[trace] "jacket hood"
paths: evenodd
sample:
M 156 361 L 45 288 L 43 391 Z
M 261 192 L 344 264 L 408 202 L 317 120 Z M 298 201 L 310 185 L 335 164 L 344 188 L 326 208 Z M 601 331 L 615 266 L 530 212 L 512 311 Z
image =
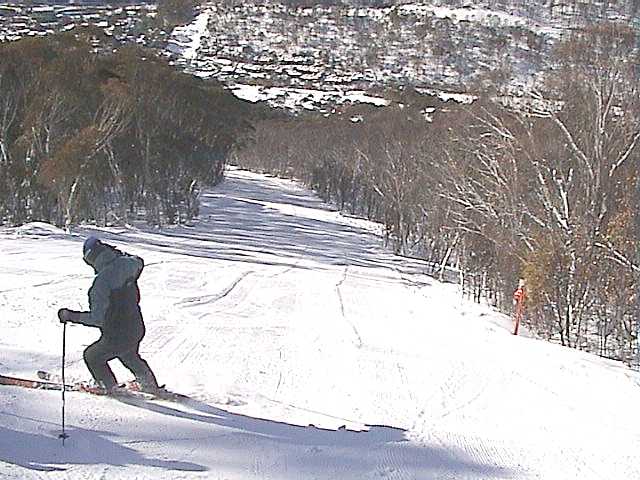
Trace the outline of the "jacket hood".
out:
M 138 279 L 144 267 L 144 261 L 139 257 L 126 254 L 112 247 L 108 246 L 98 254 L 92 266 L 96 274 L 105 273 L 115 271 L 120 272 L 117 274 L 124 278 L 136 280 Z
M 98 254 L 90 265 L 92 266 L 97 273 L 101 272 L 108 265 L 122 254 L 109 246 L 105 246 L 99 254 Z

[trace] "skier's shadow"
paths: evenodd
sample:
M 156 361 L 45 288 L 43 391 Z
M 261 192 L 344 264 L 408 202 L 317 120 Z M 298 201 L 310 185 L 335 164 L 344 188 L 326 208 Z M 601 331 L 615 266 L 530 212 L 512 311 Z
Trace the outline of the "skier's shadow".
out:
M 321 472 L 332 472 L 336 465 L 348 464 L 353 473 L 360 471 L 364 473 L 382 468 L 380 476 L 386 476 L 384 466 L 380 467 L 380 458 L 394 459 L 400 469 L 405 469 L 417 478 L 513 478 L 513 473 L 502 467 L 480 462 L 453 447 L 438 445 L 417 444 L 409 441 L 405 429 L 379 425 L 367 425 L 367 429 L 362 431 L 352 431 L 345 428 L 334 430 L 319 428 L 313 425 L 301 426 L 232 413 L 193 399 L 180 402 L 186 407 L 183 411 L 180 404 L 173 405 L 140 399 L 122 398 L 123 402 L 152 412 L 230 429 L 240 435 L 252 435 L 256 442 L 275 442 L 287 445 L 280 451 L 289 453 L 292 466 L 301 461 L 305 468 L 315 468 L 315 476 L 325 478 Z M 228 443 L 229 436 L 216 436 Z M 389 460 L 389 467 L 393 472 L 393 461 Z
M 187 406 L 191 411 L 186 411 L 164 404 L 160 404 L 142 399 L 122 397 L 121 401 L 130 405 L 139 407 L 157 413 L 229 428 L 291 444 L 316 446 L 329 445 L 335 446 L 346 445 L 357 445 L 361 446 L 393 442 L 406 442 L 405 429 L 379 425 L 367 425 L 367 430 L 355 431 L 342 427 L 336 430 L 320 428 L 313 425 L 301 426 L 228 412 L 192 398 L 186 398 L 177 403 Z
M 146 457 L 134 450 L 108 439 L 109 433 L 75 428 L 69 430 L 69 437 L 65 442 L 66 446 L 62 447 L 61 440 L 52 435 L 30 433 L 17 431 L 4 427 L 0 427 L 0 464 L 4 462 L 31 470 L 45 472 L 66 471 L 66 465 L 87 465 L 104 464 L 125 467 L 131 465 L 146 466 L 178 471 L 199 472 L 208 471 L 206 467 L 193 463 L 181 461 L 172 461 Z

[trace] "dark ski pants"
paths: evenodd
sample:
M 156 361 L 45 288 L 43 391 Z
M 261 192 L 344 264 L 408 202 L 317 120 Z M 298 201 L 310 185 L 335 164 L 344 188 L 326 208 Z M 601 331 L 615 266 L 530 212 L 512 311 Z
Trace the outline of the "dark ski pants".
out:
M 128 369 L 132 372 L 138 382 L 143 388 L 150 389 L 158 388 L 158 384 L 155 376 L 148 364 L 139 354 L 139 343 L 136 343 L 124 346 L 120 345 L 116 345 L 101 337 L 98 341 L 85 348 L 83 356 L 86 364 L 92 376 L 96 382 L 101 383 L 105 388 L 110 389 L 117 385 L 117 381 L 112 371 L 107 362 L 117 358 Z

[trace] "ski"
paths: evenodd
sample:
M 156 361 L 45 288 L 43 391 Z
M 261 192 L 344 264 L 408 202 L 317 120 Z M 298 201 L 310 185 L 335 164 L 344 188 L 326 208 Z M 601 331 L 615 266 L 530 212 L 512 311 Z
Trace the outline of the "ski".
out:
M 64 385 L 66 391 L 87 393 L 95 395 L 115 397 L 131 397 L 149 399 L 154 398 L 154 395 L 135 390 L 130 390 L 125 386 L 109 391 L 101 387 L 92 385 L 86 382 L 76 382 L 72 383 L 68 383 Z M 36 380 L 10 376 L 0 374 L 0 385 L 15 386 L 32 389 L 49 390 L 62 390 L 62 383 L 43 379 L 43 378 Z M 53 376 L 42 375 L 43 377 L 54 378 Z
M 52 382 L 61 382 L 61 377 L 60 375 L 49 372 L 42 370 L 38 370 L 37 373 L 38 378 L 41 380 Z
M 175 401 L 188 399 L 188 396 L 169 391 L 164 386 L 157 390 L 152 392 L 142 390 L 136 381 L 130 381 L 109 392 L 96 386 L 92 386 L 84 382 L 74 382 L 68 385 L 68 390 L 75 391 L 80 391 L 102 395 L 107 395 L 115 397 L 128 397 L 150 399 L 174 400 Z M 53 382 L 57 384 L 61 384 L 61 376 L 55 373 L 39 370 L 37 373 L 38 378 L 45 382 Z
M 60 383 L 43 380 L 34 380 L 4 375 L 0 374 L 0 385 L 17 386 L 34 389 L 53 390 L 62 390 L 62 384 Z M 74 385 L 67 384 L 65 386 L 67 390 L 75 390 Z
M 55 383 L 62 383 L 62 376 L 58 374 L 42 370 L 39 370 L 36 372 L 39 379 L 42 380 Z M 74 378 L 67 378 L 67 384 L 72 384 L 81 383 L 81 380 Z
M 85 382 L 65 383 L 65 391 L 76 392 L 108 397 L 125 402 L 130 401 L 149 401 L 160 400 L 180 403 L 186 405 L 199 405 L 200 402 L 187 395 L 170 391 L 163 387 L 153 392 L 139 390 L 136 382 L 130 382 L 112 390 L 108 390 Z M 0 385 L 15 386 L 32 389 L 49 390 L 62 390 L 62 383 L 50 381 L 41 378 L 37 380 L 27 379 L 0 374 Z M 55 374 L 42 374 L 44 377 L 53 379 L 56 378 Z
M 89 382 L 72 378 L 67 380 L 66 384 L 67 386 L 67 391 L 79 391 L 101 395 L 107 395 L 108 393 L 106 390 Z M 44 382 L 48 382 L 58 384 L 58 385 L 62 383 L 62 376 L 58 374 L 42 370 L 38 370 L 36 373 L 39 379 Z

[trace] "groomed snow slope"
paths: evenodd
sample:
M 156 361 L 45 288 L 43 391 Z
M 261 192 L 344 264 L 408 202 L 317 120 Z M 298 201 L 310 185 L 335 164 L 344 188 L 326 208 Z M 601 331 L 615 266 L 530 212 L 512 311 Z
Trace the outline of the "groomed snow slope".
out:
M 231 169 L 224 183 L 203 195 L 201 219 L 195 226 L 156 230 L 143 227 L 81 231 L 72 236 L 42 223 L 0 231 L 0 321 L 0 373 L 33 377 L 37 369 L 59 371 L 62 331 L 54 313 L 61 307 L 84 308 L 93 271 L 80 260 L 82 239 L 91 233 L 147 260 L 140 284 L 148 332 L 141 349 L 162 382 L 197 399 L 189 405 L 158 401 L 125 401 L 76 393 L 67 393 L 67 424 L 70 437 L 64 448 L 56 437 L 60 431 L 60 393 L 0 386 L 0 478 L 33 479 L 338 479 L 587 479 L 626 480 L 640 478 L 640 378 L 621 365 L 524 336 L 512 337 L 510 320 L 486 308 L 462 300 L 455 284 L 442 284 L 424 274 L 424 264 L 391 255 L 382 248 L 376 225 L 337 214 L 295 183 Z M 68 376 L 87 380 L 81 349 L 97 338 L 97 330 L 79 326 L 67 328 Z M 130 375 L 117 364 L 116 372 L 123 381 Z

